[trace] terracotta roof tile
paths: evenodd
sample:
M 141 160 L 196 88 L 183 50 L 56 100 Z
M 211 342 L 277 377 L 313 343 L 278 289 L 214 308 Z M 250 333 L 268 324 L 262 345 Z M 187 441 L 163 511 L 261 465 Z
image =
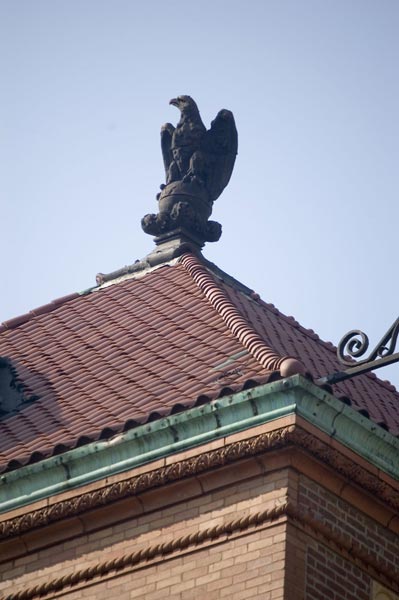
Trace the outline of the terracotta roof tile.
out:
M 338 371 L 342 369 L 336 357 L 336 349 L 331 343 L 322 341 L 313 331 L 304 328 L 292 318 L 287 317 L 278 311 L 275 307 L 260 300 L 255 301 L 232 286 L 220 281 L 220 284 L 231 301 L 240 307 L 256 331 L 279 353 L 287 353 L 300 357 L 309 372 L 316 378 Z M 385 423 L 394 435 L 399 435 L 399 395 L 394 386 L 378 379 L 374 373 L 369 373 L 335 385 L 334 392 L 337 397 L 342 395 L 348 398 L 354 408 L 367 410 L 371 419 L 377 423 Z
M 0 356 L 10 357 L 26 395 L 35 395 L 39 398 L 0 421 L 0 463 L 3 469 L 14 468 L 115 433 L 169 413 L 209 401 L 222 395 L 278 378 L 285 371 L 308 371 L 315 377 L 325 375 L 338 369 L 333 346 L 320 340 L 313 332 L 303 329 L 293 318 L 285 317 L 272 305 L 262 302 L 257 295 L 190 255 L 185 255 L 173 266 L 165 265 L 138 277 L 95 289 L 84 295 L 73 294 L 6 323 L 0 336 Z M 346 396 L 356 409 L 367 411 L 373 421 L 387 424 L 393 433 L 399 433 L 398 394 L 394 388 L 372 376 L 362 376 L 334 387 L 336 393 Z

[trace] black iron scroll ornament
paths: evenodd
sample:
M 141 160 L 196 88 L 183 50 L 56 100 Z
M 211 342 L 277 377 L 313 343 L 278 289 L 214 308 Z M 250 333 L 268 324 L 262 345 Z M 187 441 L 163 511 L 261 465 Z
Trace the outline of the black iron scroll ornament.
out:
M 399 361 L 399 352 L 394 353 L 399 335 L 399 318 L 397 318 L 379 342 L 366 358 L 364 358 L 369 348 L 369 340 L 367 335 L 363 332 L 359 330 L 352 330 L 345 334 L 339 343 L 337 349 L 337 357 L 340 363 L 349 368 L 347 370 L 334 373 L 323 378 L 318 381 L 320 383 L 326 383 L 333 384 L 350 378 Z

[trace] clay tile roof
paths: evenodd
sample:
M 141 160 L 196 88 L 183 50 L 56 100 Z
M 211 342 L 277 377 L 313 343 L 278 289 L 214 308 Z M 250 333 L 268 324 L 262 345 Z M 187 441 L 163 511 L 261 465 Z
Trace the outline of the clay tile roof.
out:
M 73 294 L 4 324 L 0 336 L 0 356 L 9 358 L 19 386 L 28 402 L 0 420 L 0 466 L 2 470 L 16 468 L 98 439 L 106 438 L 144 422 L 206 402 L 218 397 L 299 372 L 318 377 L 339 370 L 333 346 L 320 340 L 313 332 L 304 329 L 293 319 L 285 316 L 250 290 L 194 255 L 186 254 L 178 260 L 114 283 L 98 287 L 83 295 Z M 333 387 L 334 393 L 395 434 L 399 434 L 398 395 L 394 388 L 371 375 L 364 375 Z

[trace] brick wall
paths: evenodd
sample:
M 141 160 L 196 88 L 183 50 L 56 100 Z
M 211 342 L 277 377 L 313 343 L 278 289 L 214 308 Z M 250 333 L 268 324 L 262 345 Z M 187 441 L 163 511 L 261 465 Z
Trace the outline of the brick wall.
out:
M 119 600 L 168 598 L 184 600 L 195 598 L 208 600 L 228 598 L 234 600 L 249 598 L 303 600 L 369 600 L 374 578 L 387 585 L 380 567 L 391 573 L 399 573 L 399 549 L 397 536 L 380 522 L 318 483 L 316 469 L 314 479 L 278 462 L 282 456 L 280 452 L 273 460 L 260 458 L 255 461 L 212 471 L 196 479 L 186 480 L 103 509 L 112 523 L 99 527 L 96 515 L 88 515 L 71 525 L 65 523 L 66 538 L 61 541 L 43 546 L 44 532 L 39 530 L 24 542 L 28 550 L 25 554 L 1 565 L 0 597 L 88 569 L 148 548 L 152 548 L 205 531 L 204 537 L 183 548 L 173 548 L 164 555 L 154 554 L 119 571 L 109 570 L 88 581 L 64 588 L 57 593 L 59 598 L 97 600 L 115 598 Z M 299 516 L 268 518 L 254 526 L 228 528 L 233 524 L 285 504 L 288 497 Z M 350 551 L 336 542 L 343 536 L 351 541 Z M 214 536 L 208 533 L 215 528 L 221 528 Z
M 239 600 L 262 597 L 266 600 L 283 598 L 284 553 L 281 542 L 273 542 L 274 537 L 284 536 L 284 526 L 277 526 L 271 530 L 243 536 L 232 541 L 217 544 L 207 548 L 200 548 L 189 554 L 163 561 L 158 564 L 129 573 L 80 590 L 66 596 L 70 600 L 85 598 L 89 600 L 108 600 L 113 597 L 123 600 L 145 598 L 149 600 L 172 598 L 215 600 L 221 598 Z
M 309 511 L 314 518 L 330 528 L 332 532 L 338 536 L 350 537 L 354 548 L 353 555 L 369 556 L 371 560 L 376 559 L 387 572 L 399 573 L 399 536 L 343 499 L 333 494 L 314 481 L 302 475 L 299 480 L 298 489 L 298 505 Z
M 386 583 L 386 575 L 399 576 L 399 538 L 394 533 L 353 505 L 329 491 L 312 479 L 302 474 L 298 474 L 296 498 L 298 513 L 302 518 L 291 520 L 287 527 L 287 547 L 286 562 L 285 597 L 291 600 L 369 600 L 372 596 L 373 580 L 380 579 Z
M 370 592 L 371 580 L 369 576 L 356 566 L 343 558 L 322 544 L 308 547 L 306 565 L 306 596 L 307 600 L 370 600 Z
M 78 571 L 134 552 L 139 549 L 151 547 L 200 531 L 205 531 L 216 526 L 222 526 L 285 503 L 287 495 L 289 473 L 287 469 L 259 475 L 255 478 L 228 484 L 231 478 L 222 469 L 219 474 L 215 472 L 201 481 L 201 494 L 185 500 L 182 488 L 175 489 L 175 497 L 179 502 L 163 507 L 172 491 L 168 488 L 149 493 L 144 500 L 149 512 L 119 523 L 81 534 L 66 541 L 35 550 L 32 545 L 29 553 L 1 566 L 0 596 L 42 584 Z M 114 597 L 120 600 L 143 597 L 149 600 L 160 598 L 231 598 L 235 600 L 260 597 L 270 600 L 283 597 L 286 518 L 265 522 L 260 526 L 205 540 L 182 551 L 173 552 L 168 556 L 145 561 L 120 573 L 111 572 L 79 587 L 63 589 L 58 597 L 98 599 Z M 185 485 L 193 492 L 194 483 L 189 481 Z

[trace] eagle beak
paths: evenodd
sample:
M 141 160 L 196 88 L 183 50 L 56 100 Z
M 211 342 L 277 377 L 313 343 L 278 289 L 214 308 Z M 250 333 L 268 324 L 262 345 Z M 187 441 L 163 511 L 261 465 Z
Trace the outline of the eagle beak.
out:
M 169 101 L 170 106 L 171 105 L 173 105 L 177 107 L 179 106 L 179 103 L 177 98 L 174 98 Z

